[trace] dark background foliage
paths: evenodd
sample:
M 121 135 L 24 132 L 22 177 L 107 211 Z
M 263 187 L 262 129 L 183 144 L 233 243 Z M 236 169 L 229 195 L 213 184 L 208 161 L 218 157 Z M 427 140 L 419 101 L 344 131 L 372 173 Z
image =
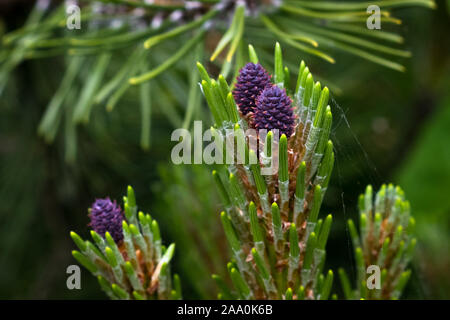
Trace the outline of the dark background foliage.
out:
M 76 230 L 87 238 L 87 209 L 96 197 L 108 196 L 120 200 L 128 184 L 134 187 L 139 205 L 159 220 L 165 242 L 177 241 L 178 250 L 175 256 L 175 270 L 181 274 L 186 298 L 211 296 L 214 287 L 209 278 L 209 272 L 221 272 L 220 265 L 225 269 L 227 253 L 217 216 L 221 208 L 210 175 L 210 167 L 174 167 L 170 162 L 170 135 L 173 127 L 160 112 L 169 102 L 157 99 L 153 109 L 151 149 L 144 152 L 139 146 L 139 108 L 131 91 L 110 114 L 102 108 L 94 109 L 90 125 L 78 127 L 76 162 L 68 164 L 64 159 L 65 141 L 61 135 L 50 146 L 36 135 L 37 127 L 48 101 L 60 83 L 64 68 L 62 58 L 25 61 L 15 70 L 0 100 L 0 299 L 51 299 L 104 298 L 94 278 L 82 270 L 82 290 L 69 291 L 66 287 L 66 267 L 75 262 L 70 253 L 74 246 L 69 237 L 69 230 Z M 450 298 L 450 252 L 449 248 L 450 208 L 450 40 L 448 36 L 450 25 L 448 2 L 438 1 L 438 10 L 408 9 L 396 10 L 396 15 L 403 19 L 402 34 L 414 57 L 402 61 L 407 67 L 406 73 L 399 73 L 347 55 L 336 53 L 337 65 L 330 65 L 305 56 L 311 70 L 339 88 L 334 94 L 332 109 L 334 116 L 333 137 L 337 159 L 332 179 L 321 214 L 334 213 L 335 220 L 327 249 L 327 264 L 334 269 L 344 266 L 352 275 L 352 250 L 344 221 L 356 217 L 356 199 L 368 182 L 377 188 L 385 181 L 400 184 L 411 202 L 413 214 L 417 221 L 418 250 L 413 265 L 413 276 L 405 293 L 405 298 Z M 13 30 L 22 24 L 30 8 L 29 1 L 7 1 L 0 4 L 0 19 L 6 31 Z M 201 228 L 218 239 L 213 248 L 208 248 L 199 234 L 195 221 L 204 221 Z M 284 54 L 302 56 L 299 52 L 286 50 Z M 175 108 L 182 114 L 184 106 L 178 103 Z M 335 281 L 334 291 L 339 293 L 339 281 Z M 188 75 L 180 73 L 180 77 L 188 81 Z

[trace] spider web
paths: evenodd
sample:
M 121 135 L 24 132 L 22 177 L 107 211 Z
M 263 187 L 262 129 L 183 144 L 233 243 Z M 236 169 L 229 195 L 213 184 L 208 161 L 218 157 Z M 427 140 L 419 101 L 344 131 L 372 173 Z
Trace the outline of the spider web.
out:
M 353 251 L 353 247 L 348 227 L 347 220 L 352 217 L 351 213 L 358 212 L 357 205 L 357 199 L 358 195 L 364 192 L 367 184 L 371 184 L 376 190 L 383 182 L 375 164 L 371 159 L 357 135 L 354 131 L 347 116 L 348 108 L 345 109 L 339 105 L 332 96 L 330 99 L 330 105 L 333 115 L 333 125 L 330 133 L 330 137 L 333 142 L 335 155 L 334 178 L 330 182 L 339 192 L 339 200 L 343 215 L 345 232 L 345 238 L 347 245 L 346 260 L 350 266 L 350 281 L 356 280 L 356 270 Z M 352 184 L 356 184 L 358 191 L 357 195 L 353 194 L 349 197 L 346 197 L 346 185 Z M 352 168 L 350 178 L 343 171 L 348 167 Z M 352 218 L 358 226 L 359 223 L 358 214 Z M 351 206 L 349 209 L 349 202 L 351 202 Z M 354 180 L 353 177 L 359 178 Z M 353 181 L 348 180 L 353 178 Z

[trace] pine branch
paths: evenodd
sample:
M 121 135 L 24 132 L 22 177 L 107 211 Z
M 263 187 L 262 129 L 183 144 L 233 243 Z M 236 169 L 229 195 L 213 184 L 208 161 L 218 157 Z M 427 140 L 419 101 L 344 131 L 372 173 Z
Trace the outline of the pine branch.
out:
M 102 289 L 112 299 L 181 299 L 181 290 L 180 281 L 178 275 L 171 276 L 170 263 L 174 253 L 175 245 L 173 244 L 166 248 L 162 244 L 158 223 L 148 215 L 138 210 L 133 189 L 128 187 L 127 194 L 124 198 L 124 211 L 108 198 L 96 200 L 90 209 L 91 227 L 91 234 L 94 244 L 88 240 L 84 240 L 74 232 L 69 233 L 79 250 L 72 251 L 74 258 L 97 278 Z

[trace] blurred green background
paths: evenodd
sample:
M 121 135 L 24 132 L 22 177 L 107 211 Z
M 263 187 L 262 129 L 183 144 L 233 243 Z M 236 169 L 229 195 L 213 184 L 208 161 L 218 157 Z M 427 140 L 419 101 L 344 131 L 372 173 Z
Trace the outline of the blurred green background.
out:
M 65 69 L 63 57 L 44 59 L 23 61 L 11 75 L 6 88 L 0 98 L 0 299 L 105 299 L 95 280 L 86 270 L 82 270 L 82 290 L 69 291 L 66 287 L 66 267 L 76 263 L 70 253 L 74 246 L 69 237 L 69 230 L 76 230 L 83 237 L 88 235 L 87 209 L 96 197 L 108 196 L 120 200 L 128 184 L 134 186 L 139 206 L 160 221 L 164 242 L 177 241 L 174 269 L 181 275 L 185 298 L 215 298 L 215 289 L 209 273 L 223 273 L 229 254 L 217 216 L 221 208 L 210 173 L 212 169 L 202 166 L 173 166 L 170 161 L 170 135 L 175 125 L 167 120 L 167 109 L 170 105 L 173 119 L 183 118 L 186 98 L 159 91 L 160 99 L 153 99 L 150 149 L 144 152 L 140 147 L 140 117 L 137 93 L 131 89 L 110 114 L 102 107 L 94 107 L 89 125 L 77 127 L 77 141 L 68 142 L 59 134 L 53 144 L 46 144 L 37 134 L 37 128 L 48 102 L 59 85 Z M 327 265 L 332 268 L 344 267 L 353 275 L 353 256 L 345 220 L 356 217 L 356 198 L 370 182 L 377 189 L 384 181 L 401 185 L 412 205 L 412 213 L 417 221 L 418 247 L 413 265 L 413 276 L 403 297 L 422 299 L 450 299 L 450 74 L 450 23 L 448 1 L 437 1 L 437 10 L 413 8 L 395 10 L 396 15 L 404 21 L 400 30 L 413 57 L 400 61 L 407 66 L 407 72 L 401 73 L 334 51 L 337 62 L 334 66 L 286 48 L 285 55 L 305 59 L 311 71 L 335 86 L 333 106 L 334 122 L 332 137 L 335 144 L 337 161 L 321 214 L 334 213 L 335 219 L 327 249 Z M 0 21 L 6 33 L 23 25 L 32 4 L 30 1 L 7 1 L 0 4 Z M 177 64 L 180 83 L 188 88 L 190 74 L 196 71 L 194 64 L 189 70 L 181 61 Z M 76 158 L 70 164 L 65 160 L 66 148 L 76 148 Z M 208 111 L 204 105 L 192 119 L 209 119 Z M 338 280 L 333 289 L 339 293 Z

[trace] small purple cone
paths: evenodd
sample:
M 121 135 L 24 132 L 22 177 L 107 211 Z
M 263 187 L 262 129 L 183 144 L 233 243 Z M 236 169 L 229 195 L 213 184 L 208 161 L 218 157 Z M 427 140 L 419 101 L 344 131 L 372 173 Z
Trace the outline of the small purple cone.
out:
M 91 211 L 89 216 L 91 220 L 90 225 L 92 229 L 104 238 L 106 232 L 109 232 L 118 245 L 123 239 L 122 221 L 124 220 L 124 216 L 120 206 L 117 205 L 116 201 L 112 202 L 108 196 L 107 198 L 103 199 L 98 199 L 92 204 Z
M 233 97 L 241 112 L 244 116 L 251 112 L 254 112 L 256 99 L 265 87 L 271 84 L 270 80 L 270 76 L 264 68 L 260 64 L 248 63 L 240 70 L 237 82 L 233 91 Z
M 275 85 L 268 87 L 266 87 L 256 100 L 256 109 L 254 115 L 254 125 L 256 129 L 266 129 L 269 131 L 278 128 L 280 136 L 284 134 L 289 138 L 293 133 L 295 122 L 295 117 L 291 106 L 292 102 L 290 97 L 286 95 L 286 91 L 281 89 Z

